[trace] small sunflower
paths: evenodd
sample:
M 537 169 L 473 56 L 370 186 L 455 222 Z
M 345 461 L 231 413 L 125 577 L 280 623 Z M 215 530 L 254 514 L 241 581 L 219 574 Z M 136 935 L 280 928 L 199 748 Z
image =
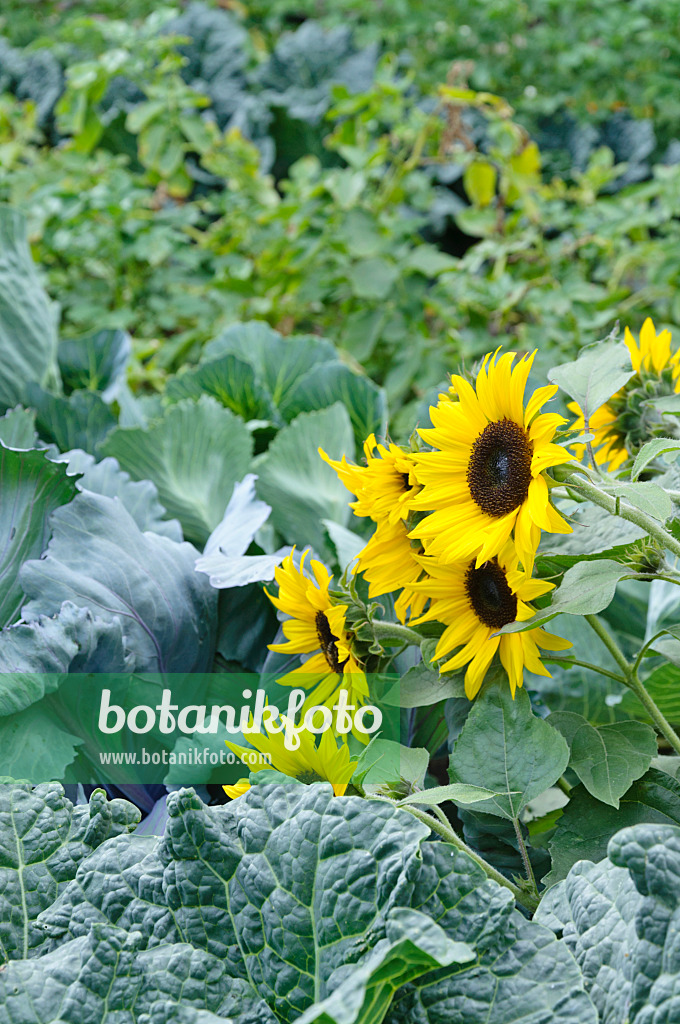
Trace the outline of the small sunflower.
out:
M 379 445 L 372 433 L 364 443 L 366 466 L 358 466 L 348 462 L 345 456 L 339 461 L 333 460 L 319 447 L 319 454 L 335 471 L 346 488 L 357 496 L 357 500 L 349 504 L 356 516 L 371 518 L 376 524 L 376 530 L 357 557 L 354 572 L 361 572 L 369 584 L 369 597 L 375 597 L 408 587 L 422 575 L 415 556 L 423 553 L 423 547 L 409 539 L 410 502 L 420 489 L 414 473 L 415 467 L 413 454 L 392 443 Z M 404 622 L 410 605 L 411 615 L 419 614 L 425 602 L 406 589 L 394 603 L 399 620 Z
M 414 456 L 416 476 L 423 489 L 411 502 L 411 508 L 429 512 L 408 534 L 422 540 L 427 555 L 436 556 L 446 562 L 466 561 L 476 556 L 478 566 L 495 556 L 513 533 L 519 559 L 530 573 L 542 530 L 569 534 L 571 528 L 551 504 L 545 470 L 573 459 L 564 448 L 552 443 L 556 430 L 565 420 L 556 413 L 540 413 L 540 409 L 557 391 L 556 385 L 536 389 L 524 409 L 523 396 L 535 353 L 520 359 L 512 369 L 515 353 L 487 355 L 477 376 L 475 388 L 461 376 L 452 376 L 451 391 L 458 401 L 443 400 L 430 410 L 433 428 L 420 430 L 421 437 L 436 450 Z
M 299 568 L 295 567 L 292 554 L 287 556 L 275 571 L 275 579 L 279 587 L 278 597 L 265 591 L 276 608 L 291 617 L 283 621 L 282 629 L 287 642 L 269 645 L 270 650 L 287 654 L 310 654 L 309 658 L 298 668 L 279 679 L 281 684 L 306 688 L 311 684 L 313 688 L 307 697 L 303 710 L 315 705 L 333 706 L 342 688 L 348 690 L 348 703 L 361 704 L 369 697 L 365 673 L 352 652 L 351 638 L 346 629 L 345 615 L 348 605 L 333 604 L 328 592 L 332 577 L 321 562 L 312 559 L 310 563 L 313 579 L 304 574 L 305 560 L 309 552 L 308 548 L 302 555 Z
M 652 320 L 648 317 L 642 325 L 638 345 L 628 327 L 624 328 L 624 341 L 631 356 L 631 366 L 635 374 L 609 401 L 594 412 L 589 419 L 589 429 L 594 435 L 593 446 L 596 464 L 608 464 L 609 470 L 613 472 L 629 459 L 660 427 L 665 434 L 668 429 L 659 416 L 645 404 L 651 397 L 667 395 L 680 392 L 680 349 L 671 353 L 671 333 L 666 328 L 657 334 Z M 573 425 L 574 429 L 583 432 L 585 424 L 582 410 L 575 401 L 567 406 L 577 417 Z M 582 459 L 585 448 L 577 445 L 577 456 Z
M 554 583 L 530 578 L 527 572 L 519 568 L 518 558 L 512 542 L 508 542 L 497 556 L 481 564 L 474 559 L 447 566 L 427 557 L 420 559 L 428 575 L 428 579 L 414 586 L 431 600 L 430 608 L 416 622 L 437 621 L 446 626 L 432 660 L 440 660 L 457 648 L 462 648 L 441 666 L 441 671 L 454 671 L 468 665 L 465 677 L 465 690 L 468 698 L 473 699 L 478 692 L 496 652 L 500 652 L 500 660 L 507 673 L 513 698 L 517 687 L 522 687 L 524 667 L 539 675 L 550 676 L 540 658 L 539 647 L 549 650 L 563 650 L 571 647 L 571 643 L 538 627 L 527 632 L 495 635 L 506 624 L 529 619 L 534 613 L 527 603 L 553 589 Z
M 283 733 L 248 735 L 249 742 L 254 749 L 269 756 L 270 762 L 260 765 L 261 770 L 275 770 L 306 783 L 325 781 L 331 782 L 336 796 L 343 796 L 356 767 L 356 762 L 351 762 L 347 741 L 338 742 L 331 730 L 321 733 L 317 745 L 314 735 L 305 730 L 299 733 L 300 745 L 295 751 L 285 748 Z M 246 779 L 240 779 L 235 785 L 222 787 L 233 800 L 251 788 Z M 239 757 L 246 757 L 253 753 L 251 749 L 226 741 L 226 745 Z M 287 725 L 286 716 L 281 716 L 282 725 Z

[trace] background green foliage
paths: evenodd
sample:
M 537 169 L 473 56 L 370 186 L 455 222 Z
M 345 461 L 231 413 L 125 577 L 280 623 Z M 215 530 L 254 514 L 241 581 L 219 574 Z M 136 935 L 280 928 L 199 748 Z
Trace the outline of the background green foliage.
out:
M 509 337 L 521 348 L 539 346 L 543 369 L 618 319 L 680 323 L 679 284 L 678 47 L 666 29 L 675 4 L 638 0 L 622 10 L 615 0 L 602 5 L 507 2 L 420 5 L 400 0 L 385 18 L 375 6 L 354 0 L 215 6 L 196 2 L 175 10 L 138 1 L 132 4 L 56 5 L 5 5 L 0 54 L 0 198 L 27 211 L 34 255 L 47 274 L 48 291 L 59 301 L 65 334 L 124 327 L 134 338 L 133 388 L 162 390 L 165 374 L 199 358 L 202 345 L 234 320 L 264 319 L 283 332 L 317 333 L 333 340 L 346 363 L 361 366 L 388 391 L 395 435 L 405 435 L 424 400 L 460 359 L 473 359 L 488 349 L 489 335 Z

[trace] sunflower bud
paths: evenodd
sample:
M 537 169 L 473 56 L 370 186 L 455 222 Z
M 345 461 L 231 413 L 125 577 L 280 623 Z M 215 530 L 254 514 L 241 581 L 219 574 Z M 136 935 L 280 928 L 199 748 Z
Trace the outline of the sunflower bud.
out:
M 656 575 L 667 567 L 664 547 L 652 537 L 645 537 L 626 548 L 625 561 L 632 571 L 642 574 Z

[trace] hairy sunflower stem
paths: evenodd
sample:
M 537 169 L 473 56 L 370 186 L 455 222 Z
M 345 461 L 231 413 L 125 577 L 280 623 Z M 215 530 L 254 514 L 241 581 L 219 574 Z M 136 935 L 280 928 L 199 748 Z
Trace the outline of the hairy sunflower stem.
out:
M 625 684 L 634 692 L 649 714 L 658 730 L 676 752 L 680 755 L 680 738 L 660 710 L 640 680 L 636 670 L 630 664 L 614 639 L 599 618 L 594 615 L 584 615 L 585 619 L 612 655 L 621 668 L 625 678 Z
M 403 805 L 402 809 L 410 813 L 446 841 L 466 854 L 482 868 L 489 878 L 511 891 L 516 901 L 531 913 L 535 911 L 539 901 L 537 896 L 524 892 L 494 868 L 463 841 L 453 829 L 447 821 L 446 823 L 411 805 Z
M 545 662 L 562 664 L 567 667 L 574 666 L 583 667 L 619 682 L 625 684 L 626 680 L 624 676 L 611 671 L 603 667 L 583 660 L 567 657 L 554 656 L 551 654 L 542 654 L 542 660 Z
M 519 850 L 524 867 L 525 872 L 532 891 L 535 895 L 537 902 L 539 901 L 538 891 L 534 874 L 524 839 L 521 830 L 520 820 L 516 817 L 512 819 Z
M 564 482 L 578 493 L 612 514 L 631 522 L 638 526 L 661 543 L 667 549 L 680 558 L 680 542 L 656 520 L 639 509 L 627 504 L 608 494 L 602 489 L 580 475 L 571 474 Z
M 414 630 L 398 623 L 373 621 L 372 626 L 375 638 L 380 641 L 384 641 L 388 643 L 392 640 L 396 643 L 401 643 L 409 645 L 420 645 L 423 639 L 421 635 Z

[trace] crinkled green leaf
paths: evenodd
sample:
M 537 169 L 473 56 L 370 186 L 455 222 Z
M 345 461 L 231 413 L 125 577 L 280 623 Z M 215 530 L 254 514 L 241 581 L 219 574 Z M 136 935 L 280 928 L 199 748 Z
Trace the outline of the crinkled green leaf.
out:
M 117 428 L 101 447 L 101 454 L 114 456 L 134 480 L 151 480 L 158 489 L 160 500 L 169 514 L 179 519 L 186 538 L 202 545 L 222 519 L 234 485 L 248 471 L 252 452 L 252 438 L 244 422 L 210 396 L 205 395 L 196 402 L 186 400 L 168 408 L 160 419 L 153 422 L 147 427 Z
M 620 799 L 634 781 L 644 775 L 657 753 L 656 735 L 653 729 L 641 722 L 625 721 L 595 727 L 580 715 L 566 711 L 558 712 L 549 715 L 548 722 L 564 736 L 570 748 L 569 765 L 592 795 L 605 803 L 618 808 Z
M 455 963 L 467 963 L 476 959 L 474 950 L 468 944 L 451 941 L 443 930 L 428 917 L 419 912 L 405 908 L 397 908 L 388 915 L 385 928 L 386 935 L 359 964 L 339 970 L 331 981 L 334 990 L 324 1001 L 309 1008 L 298 1020 L 297 1024 L 381 1024 L 388 1010 L 394 994 L 401 986 L 414 981 L 429 971 Z
M 25 620 L 55 614 L 66 599 L 90 608 L 95 615 L 107 621 L 119 618 L 139 671 L 181 672 L 204 671 L 212 664 L 216 624 L 216 594 L 205 576 L 194 571 L 196 551 L 189 543 L 180 544 L 151 532 L 143 533 L 119 500 L 83 491 L 70 505 L 54 512 L 51 521 L 53 535 L 43 559 L 25 562 L 19 578 L 25 594 L 32 599 L 22 610 Z
M 585 982 L 602 1024 L 649 1024 L 674 1021 L 680 1018 L 680 965 L 677 954 L 678 938 L 678 905 L 680 901 L 680 827 L 660 824 L 640 824 L 620 830 L 609 842 L 607 849 L 608 858 L 597 864 L 584 860 L 573 866 L 565 880 L 548 892 L 537 912 L 536 919 L 561 933 L 583 971 Z
M 139 812 L 133 805 L 121 800 L 108 801 L 102 789 L 93 792 L 89 804 L 74 807 L 66 797 L 60 783 L 50 783 L 32 788 L 28 785 L 0 785 L 0 955 L 9 960 L 27 958 L 42 941 L 44 934 L 36 922 L 39 913 L 53 904 L 68 882 L 73 879 L 79 866 L 95 848 L 109 838 L 130 831 L 139 819 Z
M 38 919 L 44 940 L 37 960 L 12 964 L 0 976 L 0 1007 L 14 1008 L 32 998 L 38 1024 L 62 1019 L 75 1024 L 76 998 L 87 1008 L 89 1022 L 104 1024 L 102 992 L 120 1024 L 134 1024 L 133 1008 L 151 1013 L 150 993 L 180 1006 L 157 1011 L 159 1021 L 194 1021 L 191 1010 L 232 1017 L 237 1024 L 270 1024 L 308 1019 L 378 1024 L 392 987 L 407 979 L 416 960 L 427 970 L 417 981 L 399 987 L 387 1021 L 456 1021 L 477 1024 L 480 1019 L 548 1024 L 595 1024 L 596 1018 L 571 955 L 549 930 L 525 920 L 514 907 L 510 892 L 491 881 L 468 856 L 441 842 L 424 842 L 428 828 L 388 802 L 334 797 L 329 785 L 258 785 L 226 807 L 205 807 L 190 790 L 169 795 L 167 829 L 162 839 L 118 835 L 90 855 L 78 875 Z M 469 946 L 477 954 L 468 964 Z
M 549 931 L 528 921 L 514 907 L 508 892 L 491 882 L 469 858 L 443 843 L 426 843 L 421 845 L 422 865 L 414 880 L 410 906 L 430 916 L 450 935 L 475 947 L 479 956 L 476 963 L 439 970 L 400 990 L 386 1019 L 387 1024 L 459 1024 L 477 1024 L 481 1021 L 497 1024 L 572 1024 L 597 1024 L 597 1014 L 583 988 L 582 975 L 564 944 L 552 941 L 554 937 Z
M 17 620 L 24 599 L 22 587 L 19 581 L 19 571 L 25 560 L 39 557 L 45 549 L 51 532 L 49 518 L 54 510 L 69 503 L 76 494 L 76 479 L 67 475 L 67 468 L 50 461 L 43 450 L 14 451 L 0 446 L 0 625 L 5 626 Z
M 0 206 L 0 405 L 8 407 L 24 400 L 26 382 L 34 382 L 42 386 L 54 385 L 58 378 L 56 358 L 57 352 L 57 319 L 54 308 L 49 301 L 32 260 L 26 236 L 26 223 L 22 213 L 6 206 Z
M 563 773 L 569 761 L 569 749 L 563 737 L 544 720 L 534 715 L 529 697 L 525 690 L 518 688 L 513 701 L 508 685 L 488 686 L 476 700 L 456 741 L 449 762 L 449 777 L 452 784 L 465 784 L 492 790 L 495 797 L 483 802 L 475 802 L 475 810 L 495 814 L 508 819 L 518 818 L 523 807 L 534 797 L 553 784 Z

